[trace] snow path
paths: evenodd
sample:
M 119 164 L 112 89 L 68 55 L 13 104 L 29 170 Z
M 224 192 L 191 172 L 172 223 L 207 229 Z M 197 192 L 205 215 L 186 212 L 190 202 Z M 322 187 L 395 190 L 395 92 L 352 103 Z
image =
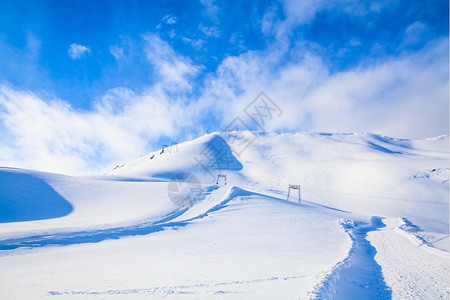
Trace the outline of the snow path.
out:
M 368 233 L 368 239 L 373 246 L 378 250 L 374 258 L 381 266 L 386 282 L 392 289 L 392 299 L 448 299 L 450 296 L 450 280 L 449 253 L 441 251 L 437 249 L 426 246 L 413 236 L 401 230 L 399 226 L 405 224 L 401 218 L 393 218 L 383 220 L 387 227 Z
M 391 291 L 383 279 L 381 268 L 374 259 L 377 250 L 370 244 L 366 238 L 369 232 L 385 226 L 379 217 L 371 217 L 372 226 L 355 226 L 351 220 L 343 220 L 342 225 L 353 240 L 353 246 L 349 253 L 349 256 L 343 261 L 336 265 L 335 269 L 321 285 L 317 293 L 317 298 L 322 299 L 349 299 L 349 297 L 353 299 L 391 299 Z

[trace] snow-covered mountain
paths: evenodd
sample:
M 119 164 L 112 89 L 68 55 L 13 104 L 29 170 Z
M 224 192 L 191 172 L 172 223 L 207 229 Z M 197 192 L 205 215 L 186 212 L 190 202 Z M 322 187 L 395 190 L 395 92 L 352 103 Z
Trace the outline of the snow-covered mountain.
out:
M 422 140 L 396 139 L 373 134 L 332 134 L 318 133 L 272 134 L 246 131 L 242 132 L 215 133 L 150 153 L 97 177 L 76 177 L 0 167 L 0 297 L 11 299 L 30 299 L 42 296 L 84 298 L 156 298 L 160 297 L 198 299 L 223 298 L 277 299 L 334 298 L 444 298 L 449 296 L 449 139 L 445 136 Z M 288 185 L 300 185 L 300 204 L 298 189 L 291 189 L 287 202 Z

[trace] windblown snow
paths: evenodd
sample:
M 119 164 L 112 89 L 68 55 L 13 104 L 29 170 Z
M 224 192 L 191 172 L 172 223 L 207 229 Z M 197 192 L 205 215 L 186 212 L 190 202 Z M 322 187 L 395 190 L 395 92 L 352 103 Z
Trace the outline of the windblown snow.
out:
M 150 153 L 100 176 L 76 177 L 10 168 L 0 168 L 0 299 L 69 298 L 78 299 L 133 298 L 200 299 L 446 299 L 450 298 L 449 233 L 449 138 L 444 136 L 421 140 L 398 139 L 372 134 L 331 134 L 317 133 L 273 134 L 246 131 L 211 134 Z M 291 189 L 287 200 L 289 185 L 300 185 L 300 190 Z

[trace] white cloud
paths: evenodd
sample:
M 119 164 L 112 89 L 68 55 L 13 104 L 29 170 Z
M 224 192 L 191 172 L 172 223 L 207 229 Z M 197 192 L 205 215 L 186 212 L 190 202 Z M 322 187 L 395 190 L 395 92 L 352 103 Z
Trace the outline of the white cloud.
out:
M 68 53 L 71 58 L 71 59 L 76 60 L 82 58 L 86 53 L 90 53 L 91 51 L 90 49 L 85 46 L 78 44 L 74 44 L 76 43 L 69 45 Z
M 145 43 L 145 47 L 144 49 L 146 57 L 160 76 L 162 81 L 166 87 L 174 87 L 175 84 L 179 88 L 185 88 L 190 89 L 191 85 L 189 82 L 189 78 L 198 73 L 199 67 L 194 65 L 189 59 L 181 55 L 177 54 L 169 44 L 161 39 L 157 34 L 147 34 L 143 36 Z
M 286 15 L 288 19 L 297 24 L 305 23 L 313 19 L 317 11 L 319 11 L 332 4 L 333 1 L 315 0 L 284 0 L 283 2 Z
M 216 74 L 207 85 L 207 90 L 202 101 L 206 103 L 213 103 L 211 109 L 224 116 L 223 127 L 241 112 L 262 89 L 284 110 L 283 116 L 270 122 L 266 130 L 316 131 L 339 132 L 374 132 L 396 137 L 413 138 L 423 138 L 448 133 L 449 106 L 448 101 L 448 39 L 431 42 L 425 49 L 414 54 L 393 57 L 369 66 L 362 66 L 349 71 L 330 74 L 326 66 L 319 57 L 301 47 L 291 52 L 289 56 L 298 58 L 281 68 L 276 64 L 286 51 L 283 47 L 264 52 L 250 52 L 237 57 L 229 57 L 223 61 Z
M 263 16 L 261 23 L 261 30 L 264 35 L 269 36 L 274 34 L 279 26 L 278 15 L 279 14 L 278 9 L 276 6 L 271 6 L 273 7 L 269 7 Z
M 177 18 L 171 14 L 166 15 L 163 19 L 162 19 L 165 23 L 169 25 L 173 25 L 177 23 Z
M 404 35 L 403 42 L 402 41 L 403 46 L 412 45 L 423 40 L 427 38 L 427 27 L 424 23 L 417 21 L 416 21 L 406 28 Z
M 0 164 L 12 166 L 72 174 L 98 173 L 112 167 L 121 162 L 126 162 L 143 154 L 150 148 L 154 149 L 160 147 L 155 142 L 163 136 L 175 136 L 186 126 L 192 126 L 190 110 L 183 99 L 171 99 L 157 87 L 138 95 L 125 88 L 118 88 L 110 91 L 98 102 L 94 111 L 86 112 L 77 111 L 61 100 L 46 101 L 29 92 L 19 91 L 7 86 L 1 85 L 0 90 L 0 129 L 5 138 L 0 145 Z
M 193 126 L 193 120 L 199 119 L 202 109 L 194 103 L 190 104 L 184 93 L 192 88 L 189 79 L 198 73 L 198 67 L 192 64 L 189 59 L 176 53 L 169 44 L 156 35 L 145 35 L 143 39 L 145 44 L 144 53 L 156 72 L 160 77 L 158 83 L 138 94 L 127 88 L 120 87 L 109 90 L 96 104 L 92 111 L 76 111 L 62 99 L 50 100 L 39 97 L 31 92 L 18 90 L 12 86 L 0 85 L 0 165 L 4 165 L 73 174 L 97 173 L 121 163 L 128 161 L 160 146 L 156 143 L 162 137 L 176 137 L 190 127 L 189 134 L 195 135 L 202 131 L 202 125 Z M 119 48 L 111 47 L 111 54 L 121 55 Z
M 261 23 L 262 27 L 262 32 L 266 35 L 274 35 L 282 39 L 286 34 L 290 34 L 291 32 L 296 26 L 306 24 L 313 20 L 319 12 L 327 10 L 331 11 L 336 10 L 342 11 L 352 16 L 363 17 L 370 13 L 378 13 L 392 2 L 386 0 L 372 1 L 338 0 L 282 0 L 285 18 L 283 22 L 271 19 L 271 13 L 270 9 L 265 15 Z
M 203 48 L 205 44 L 205 41 L 201 39 L 191 39 L 186 37 L 182 37 L 183 44 L 184 43 L 190 45 L 194 48 L 194 49 L 199 50 Z
M 110 54 L 111 53 L 113 55 L 116 60 L 120 60 L 124 58 L 124 53 L 123 49 L 115 45 L 113 45 L 109 47 Z
M 205 8 L 206 12 L 206 13 L 214 22 L 218 22 L 218 18 L 217 16 L 219 9 L 219 8 L 214 2 L 216 1 L 212 0 L 200 0 L 200 1 Z
M 396 137 L 411 138 L 422 138 L 444 134 L 448 134 L 448 72 L 446 66 L 448 62 L 446 55 L 446 40 L 440 42 L 419 53 L 401 58 L 394 59 L 371 66 L 333 75 L 327 78 L 322 85 L 308 94 L 303 102 L 303 108 L 312 117 L 311 128 L 316 131 L 335 131 L 340 132 L 357 131 L 374 132 Z
M 204 33 L 206 37 L 215 37 L 215 38 L 219 37 L 221 33 L 219 29 L 215 26 L 209 26 L 211 27 L 203 26 L 199 26 L 199 29 Z
M 230 37 L 228 41 L 236 46 L 241 50 L 245 50 L 249 48 L 246 46 L 244 36 L 240 34 L 234 33 L 230 36 Z
M 170 38 L 172 38 L 176 37 L 176 33 L 174 29 L 173 29 L 169 31 L 168 34 Z
M 356 38 L 352 38 L 348 43 L 350 47 L 351 46 L 353 47 L 360 46 L 362 44 L 360 40 Z

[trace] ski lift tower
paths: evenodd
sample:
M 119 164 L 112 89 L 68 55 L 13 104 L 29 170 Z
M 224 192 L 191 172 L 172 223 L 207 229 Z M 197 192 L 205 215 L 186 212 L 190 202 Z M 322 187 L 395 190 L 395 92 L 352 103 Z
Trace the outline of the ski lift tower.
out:
M 298 190 L 298 199 L 300 204 L 301 202 L 301 194 L 300 185 L 289 184 L 288 192 L 287 197 L 287 201 L 289 201 L 290 190 L 292 189 L 294 190 Z
M 227 185 L 227 176 L 223 174 L 218 174 L 217 177 L 216 183 L 218 186 L 219 182 L 219 179 L 222 178 L 224 179 L 224 184 Z

